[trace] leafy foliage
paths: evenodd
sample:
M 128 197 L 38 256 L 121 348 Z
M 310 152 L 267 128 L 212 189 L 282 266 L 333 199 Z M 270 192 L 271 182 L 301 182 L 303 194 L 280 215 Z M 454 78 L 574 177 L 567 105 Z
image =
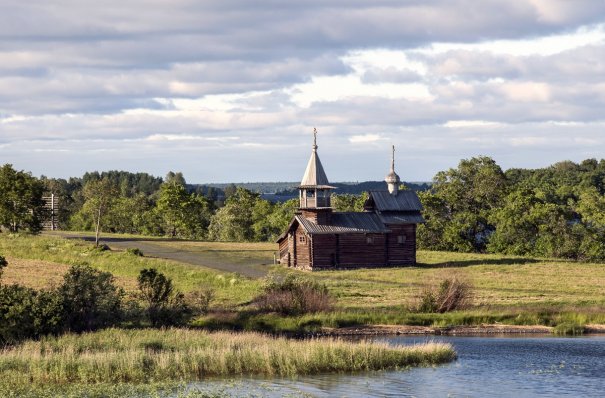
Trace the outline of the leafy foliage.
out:
M 7 260 L 2 256 L 0 256 L 0 279 L 2 275 L 3 268 L 7 266 L 8 264 Z
M 153 268 L 141 270 L 137 279 L 140 292 L 143 299 L 147 304 L 146 312 L 149 320 L 154 327 L 184 324 L 192 312 L 185 302 L 183 294 L 175 290 L 172 283 L 172 280 Z
M 440 172 L 435 176 L 431 190 L 424 193 L 420 196 L 424 207 L 427 224 L 419 227 L 420 246 L 426 248 L 432 248 L 431 242 L 439 246 L 434 249 L 442 249 L 468 252 L 485 250 L 490 236 L 495 231 L 495 226 L 489 222 L 489 215 L 492 210 L 498 208 L 502 203 L 508 189 L 508 185 L 504 174 L 500 168 L 490 157 L 481 157 L 461 161 L 458 168 Z
M 18 232 L 24 230 L 33 233 L 37 233 L 41 231 L 46 212 L 44 207 L 43 194 L 44 189 L 43 184 L 29 173 L 22 171 L 16 171 L 10 164 L 6 164 L 0 168 L 0 227 L 6 228 L 12 232 Z
M 63 308 L 61 296 L 55 291 L 38 291 L 18 285 L 10 285 L 6 286 L 0 285 L 0 344 L 12 344 L 28 338 L 33 338 L 48 334 L 55 334 L 62 330 Z
M 59 288 L 59 292 L 63 300 L 64 314 L 64 320 L 69 330 L 79 332 L 93 330 L 117 324 L 120 320 L 122 300 L 124 294 L 123 290 L 115 286 L 113 276 L 107 272 L 102 272 L 85 265 L 75 265 L 65 274 L 63 283 Z
M 334 210 L 344 212 L 362 212 L 364 209 L 364 203 L 368 198 L 368 194 L 369 193 L 365 192 L 361 195 L 349 194 L 335 194 L 331 196 L 331 203 Z
M 211 205 L 207 199 L 201 195 L 189 193 L 184 185 L 173 179 L 171 182 L 164 183 L 161 187 L 155 211 L 157 218 L 161 223 L 161 228 L 164 234 L 172 237 L 189 238 L 203 238 L 210 222 L 211 212 Z

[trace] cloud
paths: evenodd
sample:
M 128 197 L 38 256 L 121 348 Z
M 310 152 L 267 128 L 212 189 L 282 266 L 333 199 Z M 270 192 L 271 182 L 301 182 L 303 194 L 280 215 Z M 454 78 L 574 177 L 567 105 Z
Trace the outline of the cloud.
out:
M 605 103 L 605 31 L 603 20 L 605 5 L 602 1 L 522 0 L 404 2 L 392 0 L 279 2 L 268 0 L 251 3 L 239 0 L 175 1 L 146 0 L 93 2 L 8 0 L 0 4 L 0 157 L 40 174 L 68 176 L 95 169 L 121 168 L 163 173 L 181 168 L 191 181 L 212 181 L 297 179 L 308 155 L 312 126 L 319 127 L 321 151 L 344 167 L 329 177 L 344 180 L 382 177 L 387 144 L 394 142 L 408 159 L 400 163 L 413 179 L 428 179 L 439 169 L 453 166 L 459 158 L 480 152 L 502 157 L 508 165 L 535 165 L 537 156 L 524 157 L 530 150 L 551 152 L 548 158 L 595 156 L 604 144 L 599 135 Z M 359 159 L 366 159 L 369 166 L 359 171 Z

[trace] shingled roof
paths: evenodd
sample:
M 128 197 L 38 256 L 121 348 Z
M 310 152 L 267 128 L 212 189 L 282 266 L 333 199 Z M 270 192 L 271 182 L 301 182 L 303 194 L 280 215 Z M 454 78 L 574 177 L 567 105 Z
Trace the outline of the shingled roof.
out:
M 313 222 L 300 215 L 296 215 L 287 229 L 277 240 L 277 242 L 281 241 L 287 234 L 295 223 L 302 225 L 306 232 L 310 234 L 334 234 L 357 233 L 388 233 L 390 231 L 381 220 L 379 216 L 374 213 L 358 212 L 340 212 L 331 214 L 331 221 L 329 225 L 320 225 Z
M 422 205 L 415 191 L 408 190 L 398 191 L 397 195 L 393 195 L 386 191 L 370 191 L 368 200 L 366 202 L 366 206 L 370 206 L 375 207 L 376 210 L 381 211 L 422 211 Z

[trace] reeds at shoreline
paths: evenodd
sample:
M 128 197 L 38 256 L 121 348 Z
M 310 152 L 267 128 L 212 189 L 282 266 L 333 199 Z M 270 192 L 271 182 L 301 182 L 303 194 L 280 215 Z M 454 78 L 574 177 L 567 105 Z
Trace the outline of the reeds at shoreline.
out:
M 412 366 L 430 366 L 451 361 L 457 357 L 450 344 L 430 343 L 414 346 L 390 346 L 386 343 L 366 342 L 352 342 L 336 339 L 293 340 L 279 337 L 275 338 L 256 333 L 211 333 L 187 329 L 137 330 L 107 329 L 100 332 L 45 338 L 39 341 L 29 341 L 18 346 L 0 351 L 0 379 L 15 385 L 62 385 L 70 383 L 84 384 L 170 382 L 201 380 L 206 377 L 247 375 L 288 376 L 328 372 L 347 372 L 404 368 Z

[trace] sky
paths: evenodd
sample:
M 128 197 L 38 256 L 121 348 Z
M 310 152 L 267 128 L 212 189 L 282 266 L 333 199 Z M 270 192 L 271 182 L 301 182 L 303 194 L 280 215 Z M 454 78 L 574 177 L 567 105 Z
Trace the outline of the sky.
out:
M 404 181 L 429 181 L 439 171 L 458 166 L 459 160 L 482 155 L 493 157 L 503 169 L 544 167 L 559 161 L 605 157 L 605 0 L 314 0 L 298 1 L 266 0 L 127 0 L 0 0 L 0 164 L 9 163 L 36 176 L 61 177 L 80 176 L 87 171 L 125 170 L 163 176 L 170 171 L 182 171 L 188 183 L 282 181 L 300 181 L 312 148 L 313 128 L 317 128 L 320 159 L 331 182 L 381 180 L 389 171 L 392 144 L 396 146 L 396 171 Z

